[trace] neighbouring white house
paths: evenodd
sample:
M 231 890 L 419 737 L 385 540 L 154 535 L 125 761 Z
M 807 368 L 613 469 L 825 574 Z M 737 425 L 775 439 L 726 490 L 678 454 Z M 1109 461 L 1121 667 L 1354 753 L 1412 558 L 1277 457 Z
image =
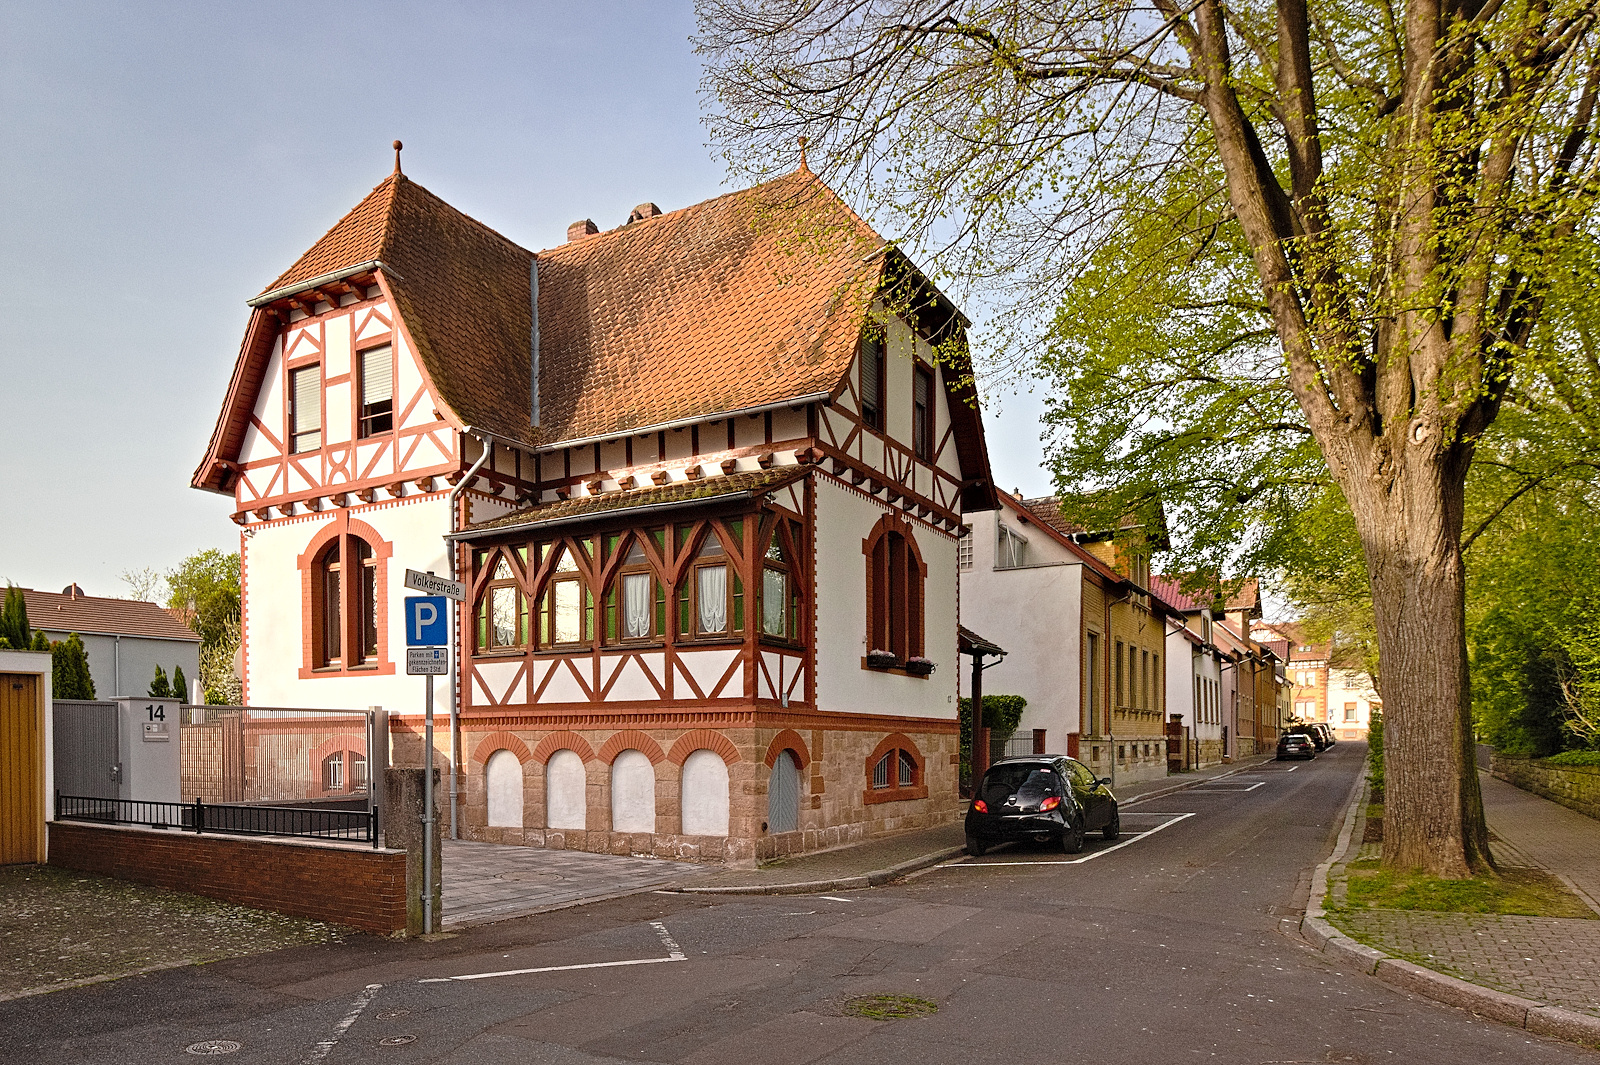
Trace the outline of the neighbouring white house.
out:
M 1209 596 L 1184 592 L 1180 580 L 1170 576 L 1152 576 L 1152 591 L 1174 610 L 1167 622 L 1168 679 L 1168 715 L 1179 715 L 1185 735 L 1183 768 L 1202 768 L 1223 762 L 1225 709 L 1230 709 L 1230 693 L 1223 685 L 1225 654 L 1217 645 L 1217 619 Z
M 995 505 L 961 312 L 808 170 L 673 212 L 643 203 L 614 230 L 577 221 L 559 246 L 535 253 L 456 210 L 402 174 L 397 170 L 255 299 L 231 385 L 195 487 L 227 495 L 242 536 L 244 685 L 248 704 L 316 708 L 385 706 L 397 761 L 421 761 L 420 679 L 404 675 L 401 578 L 407 567 L 460 578 L 471 591 L 456 615 L 456 728 L 436 734 L 440 765 L 455 757 L 466 835 L 498 842 L 743 862 L 945 820 L 957 815 L 957 539 L 964 517 Z
M 1054 498 L 1024 499 L 998 491 L 999 509 L 967 514 L 968 529 L 961 543 L 961 622 L 1007 649 L 1006 659 L 985 671 L 985 694 L 1018 694 L 1028 701 L 1010 753 L 1038 748 L 1079 757 L 1096 773 L 1124 783 L 1163 776 L 1167 770 L 1165 645 L 1166 606 L 1149 594 L 1147 554 L 1123 555 L 1108 537 L 1077 530 L 1064 521 Z
M 1370 674 L 1363 670 L 1332 668 L 1328 671 L 1328 689 L 1327 693 L 1328 721 L 1341 740 L 1366 740 L 1373 714 L 1382 710 L 1381 699 L 1374 687 Z
M 155 603 L 125 599 L 87 596 L 73 583 L 60 594 L 22 588 L 31 627 L 44 632 L 51 641 L 59 641 L 76 631 L 84 644 L 97 699 L 144 695 L 149 689 L 158 665 L 169 678 L 179 666 L 192 690 L 198 684 L 201 637 L 166 609 Z M 182 696 L 189 700 L 192 691 Z

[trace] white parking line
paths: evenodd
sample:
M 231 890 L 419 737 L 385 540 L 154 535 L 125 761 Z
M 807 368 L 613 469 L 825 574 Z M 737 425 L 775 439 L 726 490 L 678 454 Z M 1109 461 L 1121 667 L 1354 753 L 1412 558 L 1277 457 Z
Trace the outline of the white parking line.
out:
M 1259 781 L 1247 787 L 1215 786 L 1201 785 L 1189 790 L 1198 793 L 1217 793 L 1221 792 L 1232 793 L 1240 793 L 1252 791 L 1264 785 L 1265 781 Z
M 370 1004 L 381 984 L 369 984 L 357 997 L 351 1008 L 336 1026 L 329 1038 L 318 1042 L 304 1059 L 302 1065 L 316 1065 L 326 1057 L 361 1014 Z
M 649 925 L 655 931 L 663 946 L 669 953 L 664 957 L 538 967 L 460 975 L 442 978 L 428 978 L 417 981 L 423 984 L 472 981 L 511 976 L 613 967 L 623 967 L 650 964 L 684 962 L 688 960 L 663 923 L 656 920 Z
M 1000 862 L 979 862 L 958 860 L 938 866 L 942 869 L 955 869 L 985 867 L 1082 864 L 1118 850 L 1197 814 L 1190 812 L 1171 815 L 1169 819 L 1156 827 L 1133 835 L 1110 847 L 1071 859 Z M 1142 816 L 1153 816 L 1148 813 L 1142 813 Z
M 826 895 L 818 896 L 818 897 L 825 900 L 849 903 L 853 902 L 852 899 L 836 896 Z

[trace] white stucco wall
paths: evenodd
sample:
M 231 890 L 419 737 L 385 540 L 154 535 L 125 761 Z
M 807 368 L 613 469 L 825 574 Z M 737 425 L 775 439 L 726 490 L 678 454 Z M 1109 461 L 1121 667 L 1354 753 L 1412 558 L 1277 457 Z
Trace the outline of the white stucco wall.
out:
M 1052 753 L 1066 753 L 1068 734 L 1082 731 L 1082 564 L 1035 527 L 1022 527 L 1009 510 L 966 514 L 973 536 L 973 565 L 960 573 L 962 624 L 1008 651 L 1003 663 L 984 672 L 985 694 L 1016 694 L 1028 701 L 1018 730 L 1047 729 L 1046 744 Z M 996 524 L 1001 520 L 1027 537 L 1029 566 L 996 570 Z M 962 695 L 969 694 L 970 676 L 961 677 Z
M 655 832 L 655 779 L 654 768 L 648 757 L 638 750 L 628 749 L 618 754 L 611 767 L 612 830 L 617 832 L 650 833 Z
M 492 827 L 510 827 L 521 828 L 523 824 L 523 768 L 517 756 L 510 751 L 502 749 L 492 753 L 485 767 L 487 799 L 487 824 Z
M 817 695 L 818 710 L 910 716 L 954 718 L 957 665 L 957 591 L 954 538 L 912 521 L 913 535 L 928 571 L 924 587 L 925 619 L 925 655 L 937 665 L 934 673 L 925 679 L 867 670 L 860 664 L 866 653 L 867 561 L 861 545 L 879 519 L 892 508 L 820 475 L 816 477 L 816 522 L 815 526 Z
M 571 749 L 562 749 L 552 755 L 546 767 L 546 803 L 548 828 L 585 830 L 587 806 L 586 770 L 581 756 Z
M 1365 672 L 1336 669 L 1330 669 L 1328 673 L 1328 696 L 1329 724 L 1344 738 L 1358 738 L 1345 733 L 1353 733 L 1364 736 L 1368 730 L 1373 709 L 1381 706 L 1381 700 L 1371 684 L 1371 679 Z M 1345 703 L 1354 703 L 1356 707 L 1356 719 L 1350 722 L 1345 719 Z
M 244 590 L 246 699 L 249 705 L 315 708 L 363 708 L 376 705 L 396 713 L 419 713 L 423 711 L 424 679 L 405 675 L 403 600 L 408 594 L 401 584 L 406 567 L 448 574 L 448 558 L 442 537 L 448 530 L 448 505 L 443 493 L 348 508 L 351 518 L 370 525 L 392 549 L 387 565 L 387 586 L 381 592 L 387 604 L 386 624 L 388 656 L 395 668 L 392 674 L 299 677 L 304 660 L 302 645 L 302 581 L 297 558 L 324 527 L 338 519 L 338 512 L 329 510 L 249 528 L 241 536 Z M 448 687 L 441 677 L 435 687 L 436 713 L 448 710 Z
M 729 828 L 729 777 L 727 765 L 722 756 L 711 750 L 701 749 L 691 753 L 682 766 L 681 784 L 682 834 L 727 836 Z
M 1170 627 L 1166 641 L 1167 666 L 1166 671 L 1167 714 L 1181 714 L 1185 726 L 1196 741 L 1221 739 L 1223 718 L 1223 699 L 1221 671 L 1214 653 Z M 1207 702 L 1206 685 L 1208 681 L 1215 685 L 1211 699 L 1215 704 L 1214 708 Z

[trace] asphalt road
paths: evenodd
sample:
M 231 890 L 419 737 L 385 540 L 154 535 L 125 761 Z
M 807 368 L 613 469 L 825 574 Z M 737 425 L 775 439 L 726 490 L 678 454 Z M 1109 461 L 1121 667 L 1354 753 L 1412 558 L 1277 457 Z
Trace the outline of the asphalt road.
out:
M 1042 847 L 998 849 L 984 859 L 939 867 L 895 886 L 834 896 L 714 898 L 650 894 L 470 930 L 453 938 L 422 944 L 368 939 L 160 973 L 0 1005 L 0 1061 L 38 1063 L 192 1063 L 189 1047 L 216 1039 L 238 1044 L 222 1060 L 241 1063 L 446 1062 L 459 1063 L 659 1061 L 692 1063 L 909 1062 L 1281 1063 L 1402 1061 L 1406 1063 L 1600 1062 L 1594 1053 L 1497 1025 L 1352 973 L 1281 932 L 1279 919 L 1303 908 L 1311 869 L 1328 851 L 1364 749 L 1345 743 L 1313 762 L 1263 767 L 1131 807 L 1124 813 L 1125 846 L 1096 841 L 1077 860 Z M 880 1020 L 850 1015 L 852 997 L 885 993 L 914 996 L 938 1005 L 930 1017 Z

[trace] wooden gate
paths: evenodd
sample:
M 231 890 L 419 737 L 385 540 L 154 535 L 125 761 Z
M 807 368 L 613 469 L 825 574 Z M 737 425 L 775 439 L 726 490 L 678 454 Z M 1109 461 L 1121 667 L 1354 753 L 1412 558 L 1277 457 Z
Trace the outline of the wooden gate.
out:
M 0 864 L 31 863 L 41 860 L 41 835 L 44 822 L 43 765 L 38 677 L 33 675 L 0 673 Z

